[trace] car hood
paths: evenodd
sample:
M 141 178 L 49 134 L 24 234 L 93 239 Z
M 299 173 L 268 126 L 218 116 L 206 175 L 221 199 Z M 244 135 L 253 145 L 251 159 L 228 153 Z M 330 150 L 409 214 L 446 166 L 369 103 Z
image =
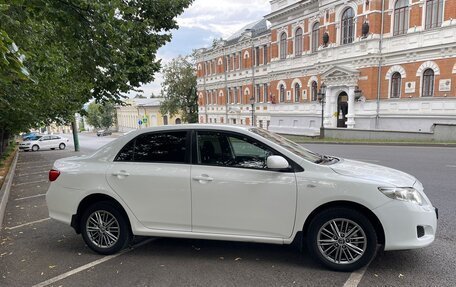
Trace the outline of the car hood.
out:
M 398 170 L 382 166 L 358 161 L 346 159 L 341 159 L 338 163 L 331 165 L 330 168 L 335 172 L 342 175 L 376 181 L 380 183 L 389 184 L 394 186 L 403 187 L 412 187 L 418 179 L 408 174 Z

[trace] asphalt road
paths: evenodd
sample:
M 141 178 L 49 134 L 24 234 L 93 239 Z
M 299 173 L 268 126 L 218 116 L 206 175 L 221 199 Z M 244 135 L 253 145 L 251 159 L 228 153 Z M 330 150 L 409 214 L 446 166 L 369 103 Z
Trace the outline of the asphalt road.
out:
M 48 219 L 44 195 L 48 186 L 47 173 L 55 159 L 76 154 L 68 150 L 62 151 L 21 152 L 4 221 L 5 228 L 0 233 L 0 286 L 32 286 L 60 276 L 50 286 L 264 286 L 343 286 L 352 274 L 328 271 L 313 262 L 310 258 L 293 247 L 261 244 L 214 241 L 156 238 L 149 239 L 137 238 L 139 246 L 115 257 L 104 257 L 91 252 L 69 226 Z M 439 227 L 436 242 L 428 248 L 410 251 L 380 252 L 367 269 L 358 286 L 456 286 L 454 275 L 456 263 L 455 241 L 456 197 L 455 185 L 456 163 L 456 148 L 331 145 L 305 145 L 315 151 L 384 165 L 399 169 L 415 175 L 424 184 L 427 195 L 440 212 Z M 94 143 L 101 144 L 96 138 L 80 144 L 83 152 L 92 151 Z

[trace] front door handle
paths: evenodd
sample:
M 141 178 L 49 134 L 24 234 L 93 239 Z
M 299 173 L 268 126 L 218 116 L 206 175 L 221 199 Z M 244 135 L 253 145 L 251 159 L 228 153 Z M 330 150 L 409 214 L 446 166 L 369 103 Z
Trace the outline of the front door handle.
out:
M 116 176 L 120 178 L 121 177 L 126 177 L 130 175 L 131 174 L 123 170 L 120 171 L 112 173 L 113 176 Z
M 202 175 L 200 176 L 193 177 L 193 180 L 197 181 L 201 183 L 213 182 L 211 181 L 215 180 L 207 175 Z

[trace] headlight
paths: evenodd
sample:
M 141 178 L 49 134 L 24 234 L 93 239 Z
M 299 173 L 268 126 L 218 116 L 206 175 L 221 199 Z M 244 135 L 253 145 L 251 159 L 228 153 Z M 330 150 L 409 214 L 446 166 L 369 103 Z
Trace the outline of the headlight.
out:
M 394 199 L 411 202 L 419 205 L 423 205 L 423 199 L 419 192 L 415 189 L 411 187 L 379 187 L 378 189 L 384 194 L 389 197 L 393 199 Z

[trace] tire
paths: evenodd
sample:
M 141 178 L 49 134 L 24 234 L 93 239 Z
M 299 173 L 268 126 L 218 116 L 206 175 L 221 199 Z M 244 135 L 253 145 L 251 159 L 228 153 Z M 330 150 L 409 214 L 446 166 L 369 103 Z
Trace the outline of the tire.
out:
M 100 202 L 97 202 L 90 206 L 83 212 L 80 223 L 80 229 L 84 240 L 88 247 L 99 254 L 106 255 L 114 254 L 126 247 L 130 241 L 131 237 L 131 232 L 126 218 L 116 205 L 107 201 Z M 96 218 L 101 218 L 103 227 L 100 230 L 99 220 L 96 224 Z M 111 222 L 110 226 L 108 227 L 104 224 Z M 106 232 L 110 230 L 111 237 Z
M 32 151 L 38 151 L 40 149 L 38 145 L 33 145 L 32 147 Z
M 360 212 L 352 209 L 340 207 L 325 210 L 319 213 L 310 223 L 306 239 L 309 252 L 314 259 L 325 266 L 333 270 L 339 271 L 350 272 L 358 269 L 369 263 L 375 255 L 377 247 L 377 236 L 374 227 L 367 217 Z
M 60 143 L 59 145 L 59 149 L 62 150 L 63 150 L 67 147 L 66 146 L 64 143 Z

